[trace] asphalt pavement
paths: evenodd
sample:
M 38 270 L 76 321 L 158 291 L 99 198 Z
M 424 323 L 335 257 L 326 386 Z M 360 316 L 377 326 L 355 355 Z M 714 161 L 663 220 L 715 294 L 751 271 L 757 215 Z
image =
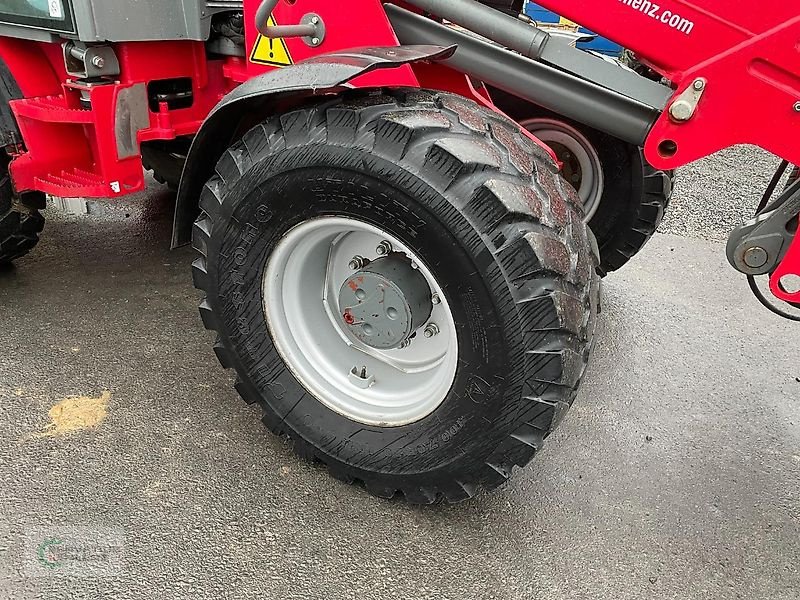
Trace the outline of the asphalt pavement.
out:
M 800 594 L 800 369 L 797 357 L 799 327 L 770 314 L 752 297 L 743 278 L 728 267 L 719 237 L 724 220 L 753 209 L 759 186 L 730 190 L 730 176 L 759 182 L 768 176 L 749 153 L 694 164 L 682 179 L 668 230 L 682 234 L 659 234 L 634 262 L 606 280 L 594 361 L 577 402 L 539 456 L 500 490 L 454 506 L 416 507 L 377 499 L 329 477 L 323 468 L 299 461 L 284 441 L 269 434 L 232 388 L 232 377 L 219 367 L 197 313 L 198 296 L 190 283 L 191 250 L 168 251 L 171 195 L 157 187 L 132 202 L 92 206 L 90 216 L 70 216 L 51 210 L 42 245 L 15 269 L 0 273 L 0 598 L 173 598 L 646 599 L 750 599 L 795 600 Z M 724 205 L 717 219 L 710 199 L 702 221 L 688 206 L 702 191 Z

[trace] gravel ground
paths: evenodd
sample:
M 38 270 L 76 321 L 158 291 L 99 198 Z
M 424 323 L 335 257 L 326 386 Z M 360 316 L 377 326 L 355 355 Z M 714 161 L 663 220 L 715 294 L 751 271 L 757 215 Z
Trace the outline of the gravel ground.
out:
M 738 149 L 684 169 L 665 229 L 681 235 L 657 235 L 636 259 L 606 281 L 594 359 L 576 403 L 537 459 L 498 491 L 455 506 L 417 507 L 374 499 L 357 487 L 336 482 L 322 468 L 299 461 L 287 444 L 261 427 L 256 410 L 243 404 L 210 350 L 211 336 L 201 328 L 189 275 L 190 249 L 168 251 L 171 197 L 158 187 L 123 203 L 93 204 L 91 217 L 69 217 L 52 210 L 41 246 L 15 269 L 0 273 L 0 577 L 0 599 L 297 598 L 580 600 L 796 600 L 800 595 L 800 369 L 792 352 L 797 329 L 761 308 L 725 259 L 721 238 L 751 212 L 775 162 L 757 151 Z M 56 565 L 42 549 L 62 544 L 93 556 L 99 572 L 88 571 L 86 554 Z M 77 401 L 94 424 L 69 431 L 64 411 Z
M 756 147 L 740 146 L 725 150 L 711 157 L 698 161 L 680 169 L 677 176 L 675 193 L 659 232 L 713 240 L 725 241 L 732 229 L 752 217 L 761 195 L 766 188 L 780 160 Z

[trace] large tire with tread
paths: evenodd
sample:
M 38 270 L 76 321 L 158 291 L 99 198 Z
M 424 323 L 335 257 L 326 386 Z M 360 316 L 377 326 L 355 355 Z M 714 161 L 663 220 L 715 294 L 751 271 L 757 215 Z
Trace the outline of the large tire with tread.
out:
M 191 137 L 180 137 L 174 140 L 164 141 L 159 140 L 143 143 L 141 149 L 143 167 L 147 170 L 152 171 L 154 179 L 158 182 L 166 185 L 172 190 L 178 190 L 182 173 L 191 142 Z
M 600 262 L 599 273 L 603 276 L 622 267 L 642 249 L 659 227 L 670 202 L 673 189 L 674 172 L 667 172 L 655 169 L 645 159 L 642 149 L 636 146 L 499 91 L 494 91 L 493 95 L 499 107 L 521 123 L 535 119 L 551 119 L 562 122 L 569 128 L 574 128 L 592 145 L 601 163 L 604 185 L 601 199 L 589 225 L 597 240 L 600 252 Z
M 574 191 L 560 177 L 554 161 L 507 120 L 457 95 L 416 90 L 399 90 L 377 93 L 353 92 L 337 98 L 318 101 L 262 122 L 226 151 L 200 195 L 201 214 L 193 229 L 193 245 L 201 254 L 192 266 L 195 285 L 206 294 L 200 308 L 204 325 L 218 334 L 214 349 L 223 366 L 237 372 L 236 388 L 246 402 L 261 405 L 264 422 L 273 433 L 289 436 L 299 456 L 324 463 L 332 475 L 347 482 L 362 481 L 369 493 L 388 498 L 401 492 L 410 503 L 457 502 L 506 482 L 514 467 L 527 464 L 572 403 L 585 370 L 592 344 L 599 286 L 596 252 Z M 264 270 L 275 247 L 295 226 L 335 215 L 376 225 L 412 247 L 440 281 L 458 328 L 458 366 L 446 398 L 431 414 L 411 423 L 387 428 L 355 421 L 331 409 L 305 390 L 279 353 L 263 313 Z
M 589 224 L 598 241 L 600 252 L 600 274 L 605 275 L 622 267 L 641 251 L 660 226 L 672 196 L 674 173 L 655 169 L 645 159 L 642 149 L 598 132 L 594 132 L 604 167 L 607 188 L 598 210 Z
M 8 170 L 9 158 L 3 151 L 0 156 L 0 265 L 6 265 L 30 252 L 38 242 L 39 238 L 38 234 L 44 229 L 44 218 L 38 210 L 44 208 L 45 198 L 43 194 L 37 193 L 28 193 L 21 199 L 15 196 Z

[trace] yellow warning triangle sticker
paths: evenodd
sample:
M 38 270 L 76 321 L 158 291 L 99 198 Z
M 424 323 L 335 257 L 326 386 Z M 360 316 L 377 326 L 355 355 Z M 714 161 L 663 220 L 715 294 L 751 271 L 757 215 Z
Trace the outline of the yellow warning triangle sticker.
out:
M 259 34 L 254 45 L 250 58 L 251 62 L 258 64 L 270 65 L 280 67 L 294 64 L 287 47 L 285 40 L 282 38 L 270 39 Z M 268 26 L 277 26 L 274 17 L 270 16 L 268 20 Z

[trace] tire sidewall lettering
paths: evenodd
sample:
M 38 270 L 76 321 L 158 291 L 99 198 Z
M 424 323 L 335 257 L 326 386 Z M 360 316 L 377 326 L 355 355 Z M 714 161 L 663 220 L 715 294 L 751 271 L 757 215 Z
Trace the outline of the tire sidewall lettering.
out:
M 268 204 L 257 200 L 278 176 L 260 182 L 233 204 L 226 234 L 217 247 L 220 259 L 218 296 L 229 300 L 228 310 L 222 312 L 226 336 L 238 348 L 245 372 L 255 388 L 269 392 L 264 398 L 280 416 L 290 411 L 306 417 L 286 425 L 296 427 L 305 439 L 325 438 L 348 439 L 348 448 L 354 455 L 368 451 L 374 440 L 365 434 L 349 439 L 355 430 L 379 431 L 384 444 L 392 438 L 417 437 L 421 440 L 396 451 L 397 469 L 412 469 L 424 454 L 428 462 L 442 454 L 442 467 L 447 462 L 445 449 L 477 443 L 486 426 L 503 407 L 504 381 L 493 374 L 505 372 L 505 351 L 496 345 L 502 342 L 499 325 L 481 314 L 491 315 L 492 306 L 479 304 L 471 284 L 483 285 L 477 275 L 473 283 L 448 273 L 448 261 L 431 261 L 428 265 L 436 274 L 450 280 L 445 289 L 452 307 L 462 315 L 456 321 L 459 332 L 460 359 L 454 386 L 445 402 L 431 416 L 410 425 L 392 428 L 376 428 L 353 422 L 330 410 L 305 391 L 286 368 L 277 368 L 282 360 L 271 340 L 263 311 L 262 280 L 268 255 L 286 231 L 303 220 L 330 212 L 339 200 L 333 197 L 301 198 L 302 194 L 276 194 Z M 397 198 L 389 194 L 377 194 L 364 210 L 365 220 L 394 224 L 391 232 L 413 246 L 436 246 L 443 232 L 456 226 L 436 224 L 443 231 L 429 236 L 432 227 L 426 217 L 412 212 Z M 445 255 L 445 248 L 439 248 L 438 254 Z M 285 191 L 283 182 L 275 188 Z M 420 256 L 432 255 L 421 250 Z

